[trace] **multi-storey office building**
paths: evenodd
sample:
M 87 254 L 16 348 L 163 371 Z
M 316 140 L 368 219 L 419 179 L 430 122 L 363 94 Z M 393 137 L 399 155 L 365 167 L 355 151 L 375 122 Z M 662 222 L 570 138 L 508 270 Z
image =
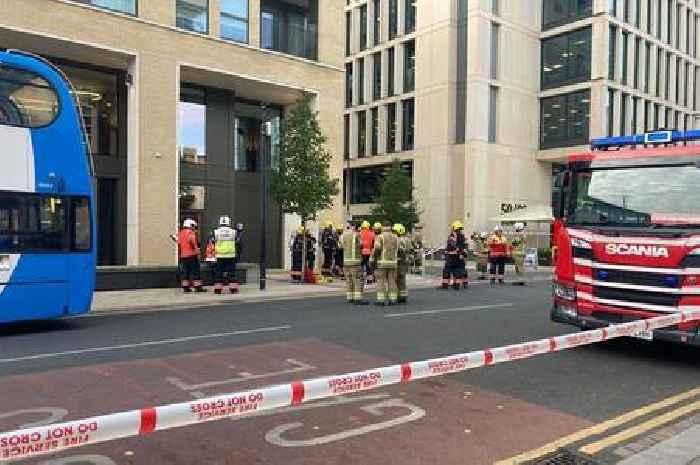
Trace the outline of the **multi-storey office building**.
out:
M 259 250 L 261 153 L 266 145 L 270 149 L 274 166 L 279 123 L 284 111 L 303 94 L 312 94 L 331 152 L 339 156 L 332 169 L 339 174 L 342 166 L 342 126 L 338 116 L 343 110 L 343 33 L 336 26 L 343 16 L 343 4 L 314 0 L 3 0 L 0 22 L 0 48 L 13 48 L 41 54 L 58 64 L 74 84 L 82 109 L 96 170 L 100 265 L 174 265 L 176 251 L 169 238 L 183 217 L 196 218 L 205 234 L 215 225 L 220 214 L 229 214 L 248 229 L 243 259 L 255 261 Z M 286 235 L 282 215 L 273 206 L 268 225 L 271 265 L 281 265 Z M 272 135 L 261 135 L 262 122 L 272 121 Z
M 697 33 L 700 11 L 693 2 L 679 0 L 535 0 L 527 2 L 486 0 L 346 0 L 346 82 L 345 115 L 346 195 L 352 216 L 368 215 L 383 169 L 397 157 L 413 175 L 416 196 L 421 203 L 428 244 L 439 246 L 452 219 L 464 218 L 468 229 L 482 230 L 493 225 L 490 219 L 507 210 L 524 205 L 532 206 L 551 203 L 552 173 L 570 152 L 582 150 L 591 137 L 636 133 L 662 127 L 683 129 L 695 127 L 697 100 Z

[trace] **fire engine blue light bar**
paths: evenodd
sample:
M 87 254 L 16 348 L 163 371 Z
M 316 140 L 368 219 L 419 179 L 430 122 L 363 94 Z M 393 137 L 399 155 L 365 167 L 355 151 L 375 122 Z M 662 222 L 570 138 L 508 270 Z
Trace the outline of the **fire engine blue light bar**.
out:
M 688 131 L 658 131 L 628 136 L 606 137 L 593 139 L 590 147 L 594 150 L 602 150 L 615 147 L 621 147 L 648 144 L 671 144 L 691 141 L 700 140 L 700 130 L 692 130 Z

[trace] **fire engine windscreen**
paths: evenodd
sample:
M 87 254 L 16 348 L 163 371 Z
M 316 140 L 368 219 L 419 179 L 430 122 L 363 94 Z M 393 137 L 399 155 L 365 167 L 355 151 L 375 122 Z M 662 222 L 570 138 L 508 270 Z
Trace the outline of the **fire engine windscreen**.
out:
M 620 167 L 600 169 L 590 169 L 574 173 L 569 204 L 568 224 L 603 226 L 653 227 L 677 227 L 700 228 L 700 168 L 695 164 L 678 165 Z

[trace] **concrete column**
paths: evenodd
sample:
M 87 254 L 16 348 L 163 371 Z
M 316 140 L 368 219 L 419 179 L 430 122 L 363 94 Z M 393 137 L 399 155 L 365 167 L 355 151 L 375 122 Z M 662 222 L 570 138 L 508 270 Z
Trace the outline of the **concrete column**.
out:
M 179 162 L 176 149 L 177 133 L 177 107 L 179 91 L 179 73 L 174 59 L 168 59 L 156 54 L 143 54 L 140 61 L 139 84 L 139 132 L 147 137 L 139 137 L 139 171 L 137 180 L 140 209 L 138 214 L 139 265 L 171 265 L 176 263 L 176 252 L 168 237 L 176 229 L 178 220 L 178 172 Z
M 176 10 L 176 0 L 139 0 L 138 5 L 138 9 L 139 17 L 162 24 L 170 26 L 175 26 Z
M 248 24 L 249 45 L 256 47 L 261 47 L 261 0 L 249 0 Z
M 140 162 L 140 100 L 141 71 L 140 60 L 137 56 L 129 65 L 128 71 L 133 80 L 127 91 L 127 106 L 128 110 L 127 125 L 128 142 L 127 153 L 127 260 L 127 266 L 135 266 L 140 264 Z
M 209 22 L 209 35 L 216 38 L 220 37 L 220 0 L 209 0 L 208 20 Z
M 340 67 L 342 67 L 345 48 L 345 28 L 341 25 L 344 25 L 345 11 L 345 2 L 339 1 L 318 1 L 318 50 L 318 61 Z

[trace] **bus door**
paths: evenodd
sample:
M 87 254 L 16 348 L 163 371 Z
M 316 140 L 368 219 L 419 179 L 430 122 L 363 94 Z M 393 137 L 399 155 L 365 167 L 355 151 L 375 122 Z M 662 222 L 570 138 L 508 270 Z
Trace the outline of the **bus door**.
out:
M 68 250 L 70 250 L 69 225 L 70 202 L 64 197 L 43 194 L 3 191 L 0 195 L 0 322 L 59 317 L 69 312 L 69 290 L 68 285 L 69 271 Z

